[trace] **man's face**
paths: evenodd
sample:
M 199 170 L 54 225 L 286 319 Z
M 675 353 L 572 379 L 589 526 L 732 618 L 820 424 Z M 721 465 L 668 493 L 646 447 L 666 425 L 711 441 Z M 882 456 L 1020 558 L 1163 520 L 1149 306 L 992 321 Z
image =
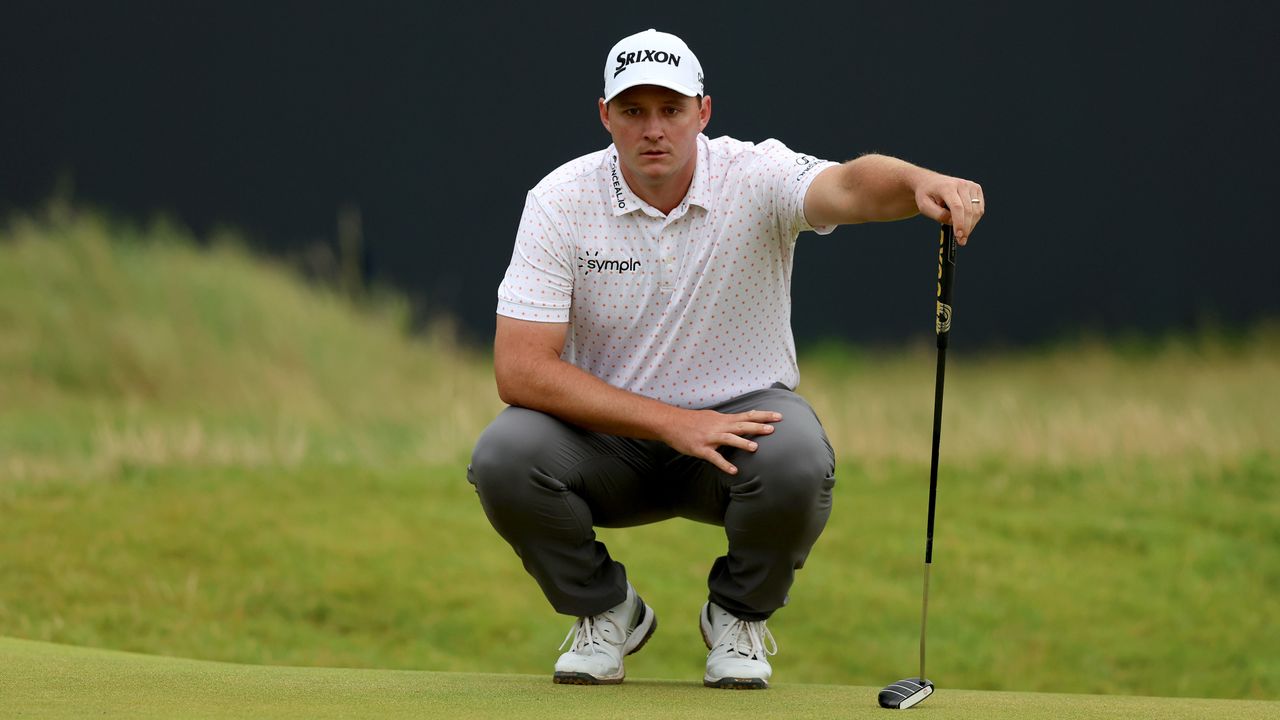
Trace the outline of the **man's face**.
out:
M 697 99 L 660 86 L 644 85 L 630 88 L 615 96 L 607 105 L 601 99 L 599 106 L 601 121 L 611 134 L 629 181 L 655 188 L 669 182 L 690 182 L 696 157 L 696 139 L 710 119 L 710 97 L 703 97 L 700 105 Z

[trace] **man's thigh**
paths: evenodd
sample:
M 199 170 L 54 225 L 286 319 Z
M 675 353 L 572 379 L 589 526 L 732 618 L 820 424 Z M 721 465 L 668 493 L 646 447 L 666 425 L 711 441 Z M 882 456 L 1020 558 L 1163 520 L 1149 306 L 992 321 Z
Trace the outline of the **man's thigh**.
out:
M 659 521 L 674 516 L 669 486 L 663 482 L 659 470 L 668 456 L 675 453 L 663 443 L 592 432 L 541 412 L 517 407 L 508 407 L 502 411 L 478 441 L 489 444 L 485 451 L 503 458 L 504 472 L 513 483 L 533 477 L 557 490 L 574 493 L 586 503 L 591 512 L 592 525 L 604 527 L 623 527 Z
M 737 475 L 728 475 L 706 461 L 686 456 L 676 456 L 669 461 L 667 472 L 679 480 L 673 485 L 675 510 L 679 516 L 722 526 L 733 492 L 744 490 L 744 484 L 753 478 L 800 474 L 811 476 L 819 483 L 834 477 L 834 453 L 821 423 L 806 399 L 782 386 L 750 392 L 711 408 L 726 415 L 758 410 L 780 412 L 784 420 L 773 424 L 774 433 L 753 437 L 758 446 L 755 452 L 726 447 L 720 448 L 721 455 L 740 469 Z

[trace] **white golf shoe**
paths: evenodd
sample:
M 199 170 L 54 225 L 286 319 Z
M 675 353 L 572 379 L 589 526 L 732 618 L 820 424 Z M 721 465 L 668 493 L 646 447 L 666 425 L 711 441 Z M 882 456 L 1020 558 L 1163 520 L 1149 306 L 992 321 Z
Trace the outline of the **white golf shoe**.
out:
M 701 611 L 700 625 L 703 638 L 709 650 L 703 684 L 708 687 L 732 689 L 766 689 L 771 675 L 771 666 L 766 656 L 777 654 L 777 643 L 763 621 L 746 621 L 738 618 L 714 603 L 708 602 Z
M 642 600 L 628 583 L 626 599 L 620 604 L 598 615 L 579 618 L 561 645 L 562 650 L 572 637 L 572 645 L 569 651 L 562 654 L 556 663 L 553 678 L 555 683 L 588 685 L 621 683 L 625 676 L 624 657 L 641 649 L 656 629 L 656 614 Z

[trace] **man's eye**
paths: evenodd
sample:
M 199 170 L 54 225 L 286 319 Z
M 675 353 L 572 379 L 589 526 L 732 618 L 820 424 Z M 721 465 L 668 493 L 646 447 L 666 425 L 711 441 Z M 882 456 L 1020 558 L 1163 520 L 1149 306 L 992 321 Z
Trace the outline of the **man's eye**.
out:
M 668 107 L 664 110 L 666 110 L 666 114 L 670 115 L 674 115 L 679 113 L 681 109 L 674 107 Z
M 640 112 L 638 108 L 628 108 L 624 110 L 624 114 L 625 114 L 631 117 L 635 117 L 639 116 Z

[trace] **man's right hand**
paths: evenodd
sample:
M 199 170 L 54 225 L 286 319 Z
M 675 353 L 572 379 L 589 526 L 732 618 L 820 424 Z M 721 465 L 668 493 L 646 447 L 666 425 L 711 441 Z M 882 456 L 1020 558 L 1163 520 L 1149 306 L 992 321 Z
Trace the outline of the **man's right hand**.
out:
M 770 434 L 775 429 L 769 423 L 782 421 L 782 415 L 776 412 L 759 410 L 735 414 L 724 414 L 711 410 L 682 410 L 675 414 L 674 421 L 666 425 L 660 437 L 664 442 L 680 453 L 708 461 L 724 472 L 732 475 L 737 473 L 737 468 L 723 457 L 717 449 L 727 446 L 755 452 L 758 446 L 750 437 Z

